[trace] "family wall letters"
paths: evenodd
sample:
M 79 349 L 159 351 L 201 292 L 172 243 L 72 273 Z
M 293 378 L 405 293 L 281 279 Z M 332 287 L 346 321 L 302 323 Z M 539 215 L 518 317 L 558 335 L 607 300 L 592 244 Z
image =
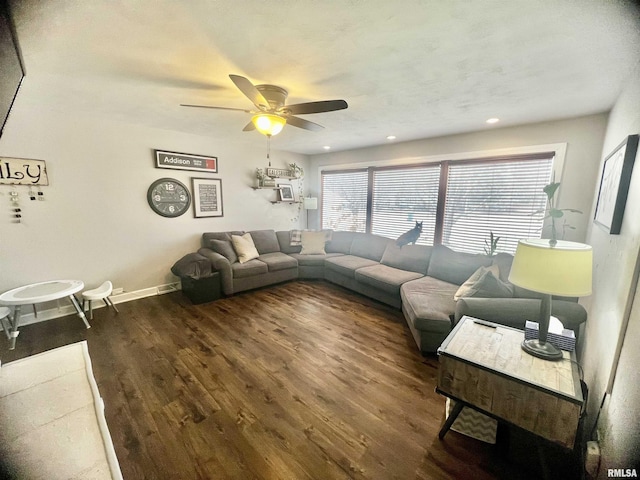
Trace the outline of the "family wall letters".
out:
M 0 157 L 0 184 L 11 185 L 48 185 L 48 180 L 45 161 L 28 159 Z

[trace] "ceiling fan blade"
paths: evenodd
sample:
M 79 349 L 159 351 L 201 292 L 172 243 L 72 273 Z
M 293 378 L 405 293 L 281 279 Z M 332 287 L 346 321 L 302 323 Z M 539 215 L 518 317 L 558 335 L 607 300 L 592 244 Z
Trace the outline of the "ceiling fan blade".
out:
M 327 101 L 323 101 L 311 102 L 291 105 L 287 105 L 282 109 L 294 115 L 305 114 L 309 114 L 327 112 L 349 108 L 347 102 L 343 100 L 329 100 Z
M 323 126 L 313 122 L 308 121 L 298 117 L 292 116 L 286 116 L 287 124 L 300 128 L 312 131 L 318 131 L 324 129 Z
M 257 107 L 261 110 L 269 109 L 269 103 L 260 92 L 247 78 L 238 75 L 230 74 L 229 76 L 234 83 L 241 92 Z
M 251 120 L 243 129 L 243 131 L 252 131 L 256 128 L 253 122 Z
M 226 107 L 212 106 L 202 105 L 184 104 L 180 104 L 180 106 L 191 107 L 199 108 L 218 109 L 224 110 L 239 111 L 247 113 L 259 113 L 250 110 L 244 109 Z

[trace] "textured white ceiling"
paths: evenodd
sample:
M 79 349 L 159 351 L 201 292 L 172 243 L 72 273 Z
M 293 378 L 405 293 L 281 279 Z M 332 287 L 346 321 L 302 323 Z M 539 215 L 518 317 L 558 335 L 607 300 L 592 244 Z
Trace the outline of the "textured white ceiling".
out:
M 309 154 L 320 153 L 324 145 L 340 150 L 386 143 L 390 133 L 400 141 L 492 128 L 484 123 L 488 117 L 499 117 L 503 126 L 576 116 L 609 110 L 640 57 L 640 25 L 637 11 L 626 2 L 614 0 L 441 0 L 435 1 L 389 0 L 183 0 L 16 0 L 11 2 L 27 73 L 25 92 L 18 100 L 22 105 L 69 114 L 78 111 L 126 122 L 205 135 L 226 141 L 265 142 L 260 133 L 240 131 L 250 119 L 246 113 L 180 107 L 179 103 L 196 103 L 249 109 L 251 105 L 228 78 L 229 72 L 245 76 L 255 84 L 272 83 L 288 89 L 290 103 L 344 98 L 349 104 L 348 110 L 303 116 L 326 127 L 322 132 L 310 132 L 289 126 L 272 141 L 273 148 Z

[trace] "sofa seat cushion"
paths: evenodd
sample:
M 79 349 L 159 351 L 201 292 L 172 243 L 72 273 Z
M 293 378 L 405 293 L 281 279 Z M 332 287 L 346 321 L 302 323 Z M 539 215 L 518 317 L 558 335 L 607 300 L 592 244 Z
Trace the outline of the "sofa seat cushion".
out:
M 378 262 L 365 258 L 349 255 L 343 255 L 334 257 L 327 258 L 325 262 L 325 267 L 336 272 L 349 277 L 355 279 L 355 271 L 360 268 L 374 265 L 378 265 Z
M 325 263 L 325 259 L 344 255 L 343 254 L 335 253 L 329 253 L 322 255 L 307 255 L 296 253 L 294 253 L 289 255 L 294 258 L 298 261 L 298 265 L 303 266 L 324 266 Z
M 398 294 L 400 290 L 401 285 L 409 281 L 423 277 L 424 275 L 416 272 L 408 271 L 399 269 L 385 265 L 380 264 L 358 269 L 355 273 L 355 278 L 360 282 L 372 286 L 389 293 Z
M 231 265 L 232 272 L 233 274 L 233 278 L 243 278 L 268 273 L 268 268 L 267 264 L 257 259 L 253 259 L 248 261 L 244 263 L 235 263 Z
M 296 259 L 286 254 L 278 252 L 264 254 L 259 256 L 258 259 L 266 264 L 269 272 L 283 270 L 291 268 L 297 268 L 298 264 Z
M 437 332 L 447 332 L 451 330 L 451 319 L 455 312 L 456 304 L 453 298 L 459 286 L 435 278 L 427 276 L 416 280 L 409 281 L 401 286 L 400 291 L 403 304 L 403 309 L 416 329 Z

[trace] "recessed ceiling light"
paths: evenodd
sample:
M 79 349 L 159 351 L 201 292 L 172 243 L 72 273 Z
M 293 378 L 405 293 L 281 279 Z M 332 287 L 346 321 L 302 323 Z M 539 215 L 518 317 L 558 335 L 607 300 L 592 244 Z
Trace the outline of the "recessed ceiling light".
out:
M 497 118 L 493 117 L 495 118 L 490 118 L 486 120 L 486 123 L 490 124 L 494 124 L 498 122 L 499 122 L 499 118 Z
M 390 135 L 385 138 L 388 140 L 395 140 L 396 138 L 396 136 L 394 135 Z
M 331 147 L 327 145 L 328 146 L 324 146 L 323 149 L 328 150 L 332 149 L 331 148 Z

